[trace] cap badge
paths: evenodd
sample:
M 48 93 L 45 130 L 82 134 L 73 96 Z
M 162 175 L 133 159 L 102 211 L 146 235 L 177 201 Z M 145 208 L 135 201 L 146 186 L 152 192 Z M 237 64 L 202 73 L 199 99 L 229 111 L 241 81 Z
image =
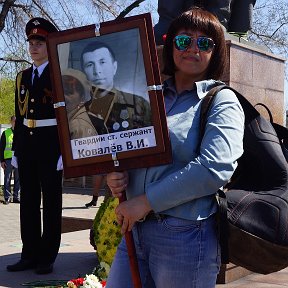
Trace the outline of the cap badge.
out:
M 32 30 L 32 34 L 36 34 L 38 30 L 37 28 L 36 28 Z
M 40 22 L 37 20 L 36 20 L 32 22 L 35 26 L 40 25 Z

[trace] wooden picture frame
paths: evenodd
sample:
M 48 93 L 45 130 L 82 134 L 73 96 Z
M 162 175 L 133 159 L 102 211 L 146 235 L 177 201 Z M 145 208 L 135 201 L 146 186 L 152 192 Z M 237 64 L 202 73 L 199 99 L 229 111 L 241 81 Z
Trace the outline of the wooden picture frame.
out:
M 160 74 L 151 18 L 149 13 L 53 33 L 48 36 L 48 50 L 54 101 L 64 169 L 65 178 L 106 173 L 116 171 L 167 164 L 171 162 L 171 150 L 166 119 Z

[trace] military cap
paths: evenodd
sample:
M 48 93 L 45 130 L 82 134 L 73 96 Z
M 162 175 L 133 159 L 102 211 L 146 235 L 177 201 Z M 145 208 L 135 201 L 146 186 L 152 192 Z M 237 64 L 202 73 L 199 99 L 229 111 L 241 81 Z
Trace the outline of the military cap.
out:
M 49 33 L 58 31 L 57 29 L 52 23 L 45 19 L 44 18 L 36 17 L 37 18 L 33 18 L 26 24 L 26 28 L 25 30 L 27 37 L 27 41 L 33 38 L 42 40 L 46 40 L 46 38 L 48 34 Z

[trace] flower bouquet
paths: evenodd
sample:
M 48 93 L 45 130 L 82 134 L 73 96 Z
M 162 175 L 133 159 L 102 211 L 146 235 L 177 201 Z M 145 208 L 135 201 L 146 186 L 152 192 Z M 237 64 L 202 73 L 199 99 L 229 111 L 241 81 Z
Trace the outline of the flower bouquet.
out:
M 69 280 L 70 281 L 64 280 L 48 280 L 29 282 L 22 284 L 22 286 L 34 287 L 35 288 L 39 287 L 52 288 L 102 288 L 106 286 L 106 281 L 104 280 L 99 280 L 98 277 L 93 274 L 88 274 L 90 275 L 87 275 L 83 278 L 77 278 Z
M 67 282 L 67 287 L 70 288 L 79 288 L 77 287 L 84 288 L 102 288 L 106 286 L 106 281 L 104 280 L 100 281 L 94 274 L 86 275 L 86 276 L 87 277 L 83 278 L 72 279 Z

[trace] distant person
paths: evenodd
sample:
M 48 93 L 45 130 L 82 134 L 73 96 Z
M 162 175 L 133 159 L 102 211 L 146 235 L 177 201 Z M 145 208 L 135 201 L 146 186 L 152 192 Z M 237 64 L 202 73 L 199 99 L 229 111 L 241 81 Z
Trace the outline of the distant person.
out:
M 88 208 L 94 206 L 96 206 L 98 199 L 100 191 L 100 190 L 104 185 L 105 194 L 104 201 L 106 201 L 110 196 L 111 198 L 111 192 L 109 188 L 106 183 L 106 179 L 105 175 L 104 175 L 98 174 L 100 175 L 94 175 L 93 178 L 93 185 L 92 196 L 92 200 L 84 205 Z
M 68 68 L 62 72 L 62 80 L 67 113 L 70 135 L 71 139 L 76 139 L 86 137 L 94 136 L 98 135 L 96 130 L 90 119 L 84 104 L 91 100 L 90 92 L 91 90 L 91 84 L 87 79 L 84 73 L 78 70 Z
M 16 117 L 12 115 L 10 119 L 11 127 L 7 129 L 2 133 L 0 141 L 0 154 L 1 166 L 4 172 L 4 204 L 9 204 L 13 199 L 13 203 L 20 203 L 20 191 L 19 178 L 18 169 L 12 166 L 11 162 L 13 154 L 12 147 L 14 131 Z M 13 192 L 13 195 L 11 191 L 11 185 L 12 173 L 14 177 Z
M 83 50 L 81 56 L 81 66 L 88 79 L 92 85 L 92 99 L 88 108 L 91 119 L 96 128 L 97 131 L 100 131 L 95 122 L 95 118 L 102 119 L 107 129 L 106 133 L 118 132 L 152 125 L 151 116 L 151 108 L 149 103 L 147 100 L 140 96 L 117 90 L 114 86 L 114 78 L 117 71 L 118 64 L 113 51 L 106 43 L 95 41 L 88 44 Z
M 23 245 L 20 260 L 14 264 L 7 266 L 7 270 L 13 272 L 34 269 L 37 274 L 45 274 L 53 272 L 53 266 L 59 250 L 61 238 L 62 204 L 62 170 L 57 171 L 57 165 L 61 154 L 52 91 L 46 42 L 48 33 L 57 31 L 55 26 L 43 18 L 38 17 L 30 20 L 26 25 L 26 34 L 29 45 L 29 52 L 33 61 L 33 65 L 27 69 L 18 73 L 16 80 L 15 103 L 16 122 L 13 142 L 14 158 L 14 165 L 18 165 L 21 190 L 20 213 L 21 237 Z M 41 199 L 43 208 L 41 210 Z
M 98 199 L 100 190 L 102 187 L 104 182 L 105 176 L 101 175 L 94 175 L 92 179 L 93 179 L 93 185 L 92 196 L 92 200 L 84 205 L 88 208 L 89 208 L 93 206 L 96 206 Z
M 256 0 L 184 0 L 158 0 L 158 9 L 159 19 L 158 23 L 154 27 L 155 36 L 155 40 L 157 45 L 164 45 L 163 37 L 167 32 L 169 26 L 172 21 L 179 15 L 193 6 L 203 7 L 207 10 L 215 15 L 228 32 L 233 32 L 237 33 L 241 35 L 246 33 L 252 28 L 252 24 L 253 8 L 256 2 Z

